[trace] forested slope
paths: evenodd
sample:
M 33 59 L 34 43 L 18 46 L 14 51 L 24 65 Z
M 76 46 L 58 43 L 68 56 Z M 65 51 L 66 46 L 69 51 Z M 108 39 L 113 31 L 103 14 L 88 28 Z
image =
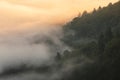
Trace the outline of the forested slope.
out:
M 112 29 L 113 34 L 116 36 L 120 31 L 120 26 L 119 28 L 120 24 L 120 2 L 116 2 L 118 3 L 112 4 L 110 3 L 107 7 L 103 7 L 103 8 L 100 7 L 96 10 L 95 8 L 91 13 L 87 13 L 87 11 L 84 11 L 82 15 L 74 18 L 71 22 L 67 23 L 64 28 L 65 33 L 65 37 L 68 37 L 64 40 L 67 42 L 71 42 L 69 43 L 76 41 L 77 41 L 81 38 L 84 39 L 82 38 L 87 39 L 85 38 L 90 39 L 97 39 L 100 34 L 105 32 L 105 29 L 106 31 L 108 27 L 111 27 Z
M 68 76 L 64 76 L 63 80 L 116 80 L 120 79 L 120 1 L 112 5 L 111 2 L 107 7 L 103 7 L 103 8 L 100 7 L 96 10 L 95 8 L 92 13 L 87 13 L 86 11 L 80 16 L 74 18 L 71 22 L 67 23 L 64 27 L 64 33 L 65 35 L 63 41 L 72 48 L 72 51 L 70 52 L 65 52 L 65 56 L 66 54 L 68 54 L 66 58 L 66 55 L 64 59 L 64 61 L 75 58 L 77 62 L 72 65 L 80 64 L 81 62 L 80 58 L 82 57 L 80 56 L 84 56 L 84 60 L 81 61 L 85 62 L 87 59 L 87 61 L 82 68 L 82 70 L 80 65 L 74 68 L 72 72 Z

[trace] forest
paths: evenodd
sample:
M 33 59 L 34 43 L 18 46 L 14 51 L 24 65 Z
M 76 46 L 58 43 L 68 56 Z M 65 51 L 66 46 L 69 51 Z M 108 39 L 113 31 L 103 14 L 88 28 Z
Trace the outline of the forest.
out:
M 24 73 L 34 72 L 40 74 L 44 74 L 45 78 L 51 76 L 48 80 L 119 80 L 120 78 L 120 1 L 117 1 L 119 2 L 113 4 L 109 2 L 108 6 L 104 7 L 100 7 L 97 9 L 93 9 L 93 11 L 91 12 L 84 11 L 82 14 L 80 14 L 69 22 L 62 26 L 63 28 L 63 34 L 64 36 L 60 39 L 65 45 L 69 46 L 69 49 L 65 49 L 62 53 L 58 51 L 54 57 L 53 62 L 49 64 L 43 63 L 43 65 L 41 66 L 29 66 L 28 68 L 28 65 L 24 64 L 19 65 L 19 67 L 11 67 L 7 68 L 1 73 L 0 74 L 0 78 L 4 78 L 3 77 L 16 75 Z M 51 45 L 53 44 L 49 39 L 45 42 Z M 35 43 L 35 44 L 39 44 L 39 38 Z
M 64 37 L 63 41 L 68 45 L 72 47 L 73 50 L 71 52 L 67 51 L 64 52 L 65 58 L 63 59 L 68 60 L 72 58 L 72 59 L 76 59 L 76 61 L 72 63 L 75 67 L 71 74 L 70 73 L 67 77 L 65 74 L 65 78 L 62 80 L 115 80 L 120 79 L 120 63 L 119 65 L 120 61 L 120 1 L 116 3 L 115 4 L 109 3 L 107 7 L 99 7 L 98 9 L 94 9 L 93 11 L 89 13 L 86 11 L 84 11 L 82 15 L 78 15 L 78 17 L 76 17 L 70 22 L 65 25 L 64 26 Z M 81 60 L 79 60 L 82 55 L 84 57 L 82 61 L 84 61 L 84 68 L 83 65 L 81 70 L 81 65 L 78 64 L 81 63 Z

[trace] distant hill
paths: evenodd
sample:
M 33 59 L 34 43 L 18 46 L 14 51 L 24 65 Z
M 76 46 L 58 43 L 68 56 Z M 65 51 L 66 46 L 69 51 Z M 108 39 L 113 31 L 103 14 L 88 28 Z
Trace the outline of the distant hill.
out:
M 104 8 L 99 7 L 97 10 L 95 8 L 91 13 L 87 13 L 87 11 L 84 11 L 82 15 L 74 18 L 71 22 L 68 23 L 64 26 L 65 42 L 69 43 L 70 42 L 72 44 L 71 42 L 73 42 L 74 45 L 74 42 L 78 42 L 78 40 L 83 39 L 85 39 L 86 42 L 86 38 L 90 40 L 92 40 L 97 39 L 99 35 L 103 32 L 103 34 L 105 30 L 109 27 L 113 28 L 112 29 L 113 34 L 114 33 L 115 36 L 117 31 L 120 35 L 119 31 L 120 33 L 120 1 L 116 3 L 115 4 L 109 3 L 110 4 L 106 7 L 102 7 Z M 72 41 L 73 40 L 75 41 Z
M 20 66 L 16 67 L 9 67 L 5 68 L 1 74 L 0 72 L 0 78 L 9 76 L 8 77 L 12 75 L 13 76 L 20 74 L 24 74 L 30 72 L 32 72 L 40 74 L 40 75 L 43 74 L 49 78 L 48 75 L 53 74 L 53 76 L 52 77 L 56 79 L 49 79 L 52 80 L 120 80 L 120 1 L 112 5 L 111 2 L 107 7 L 103 7 L 103 8 L 100 7 L 96 10 L 95 8 L 91 13 L 87 13 L 87 11 L 84 11 L 82 15 L 74 18 L 73 20 L 65 25 L 64 24 L 63 30 L 64 28 L 64 36 L 62 39 L 64 43 L 70 47 L 70 50 L 66 50 L 62 52 L 62 54 L 59 52 L 57 52 L 54 60 L 52 64 L 43 65 L 37 66 L 39 67 L 31 66 L 30 67 L 25 64 L 21 64 Z M 46 41 L 44 42 L 50 44 L 55 44 L 48 38 L 43 40 Z M 41 42 L 38 37 L 34 43 L 37 44 Z M 52 48 L 56 49 L 56 46 L 52 45 L 55 46 Z
M 74 67 L 71 73 L 69 71 L 69 75 L 64 74 L 66 75 L 63 78 L 63 80 L 116 80 L 120 79 L 120 38 L 120 1 L 112 5 L 111 2 L 107 7 L 103 7 L 103 8 L 100 7 L 96 10 L 95 8 L 92 13 L 87 13 L 87 11 L 84 11 L 82 15 L 74 18 L 73 20 L 65 25 L 64 26 L 64 33 L 65 35 L 63 39 L 64 43 L 65 43 L 71 47 L 72 47 L 72 51 L 71 52 L 63 53 L 68 55 L 64 58 L 63 62 L 68 61 L 73 65 L 77 66 L 75 69 Z M 81 56 L 83 56 L 84 57 L 82 61 L 82 63 L 85 63 L 86 60 L 87 62 L 82 69 L 81 66 L 78 65 L 81 64 Z M 72 63 L 70 59 L 74 59 L 74 61 L 78 61 L 73 63 Z

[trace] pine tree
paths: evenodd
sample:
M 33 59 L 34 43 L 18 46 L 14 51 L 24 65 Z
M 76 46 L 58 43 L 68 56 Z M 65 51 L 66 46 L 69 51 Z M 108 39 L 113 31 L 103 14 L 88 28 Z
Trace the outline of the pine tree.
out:
M 111 27 L 108 27 L 105 32 L 105 41 L 107 44 L 110 40 L 111 42 L 111 40 L 113 37 Z
M 82 15 L 82 16 L 86 16 L 88 14 L 87 11 L 84 11 Z
M 98 9 L 99 10 L 101 10 L 102 9 L 100 5 Z
M 104 36 L 102 33 L 99 37 L 98 42 L 98 49 L 99 53 L 105 52 L 104 51 L 105 45 L 105 41 Z
M 93 12 L 93 14 L 97 12 L 95 8 L 94 7 L 92 14 Z

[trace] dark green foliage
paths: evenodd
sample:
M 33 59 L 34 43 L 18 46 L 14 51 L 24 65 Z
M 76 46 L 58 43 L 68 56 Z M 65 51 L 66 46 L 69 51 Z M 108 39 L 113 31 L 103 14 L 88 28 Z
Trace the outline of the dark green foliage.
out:
M 120 38 L 115 38 L 113 39 L 107 43 L 106 48 L 105 46 L 104 53 L 100 56 L 102 57 L 98 57 L 100 58 L 98 62 L 99 64 L 100 69 L 98 73 L 97 71 L 98 76 L 102 76 L 100 78 L 103 80 L 115 80 L 120 79 L 120 72 L 119 74 L 120 70 L 119 68 L 120 66 L 119 62 L 120 64 L 120 44 L 119 46 L 120 42 Z
M 111 4 L 107 7 L 101 8 L 100 6 L 98 10 L 94 10 L 93 13 L 87 13 L 85 10 L 84 15 L 87 15 L 85 16 L 77 17 L 72 20 L 72 21 L 65 25 L 64 31 L 65 30 L 64 34 L 66 35 L 67 39 L 67 41 L 66 42 L 71 44 L 69 45 L 74 45 L 74 43 L 72 44 L 71 42 L 75 41 L 76 43 L 76 40 L 83 38 L 90 38 L 88 39 L 92 38 L 97 39 L 100 33 L 106 31 L 104 30 L 108 28 L 106 27 L 111 27 L 109 28 L 114 29 L 118 27 L 119 26 L 120 26 L 120 2 L 116 3 L 112 5 Z M 115 33 L 113 29 L 113 34 Z M 74 35 L 72 34 L 73 33 L 74 33 Z M 68 35 L 65 34 L 70 34 Z M 72 31 L 72 33 L 71 32 Z
M 115 61 L 120 60 L 120 38 L 115 38 L 113 39 L 109 42 L 106 47 L 105 50 L 104 54 L 106 54 L 106 57 L 105 57 L 106 59 L 109 58 L 109 60 L 111 60 L 112 61 L 112 59 L 118 59 Z M 108 57 L 106 58 L 106 57 Z
M 112 41 L 110 40 L 114 37 L 113 36 L 111 28 L 112 27 L 108 27 L 105 32 L 105 38 L 104 36 L 106 44 L 107 42 Z
M 101 34 L 98 39 L 98 49 L 99 51 L 97 52 L 101 53 L 104 52 L 105 44 L 105 38 L 103 34 Z
M 75 67 L 69 75 L 63 76 L 63 80 L 119 80 L 120 78 L 120 1 L 114 4 L 110 3 L 107 7 L 102 7 L 104 8 L 99 7 L 98 10 L 94 9 L 92 13 L 88 13 L 85 11 L 81 17 L 77 17 L 75 18 L 69 23 L 65 25 L 64 30 L 65 38 L 62 40 L 67 44 L 73 48 L 72 52 L 66 56 L 71 56 L 69 59 L 74 57 L 74 59 L 80 60 L 81 56 L 84 56 L 84 59 L 81 61 L 84 62 L 87 60 L 87 63 L 84 64 L 84 67 L 78 66 L 80 67 Z M 79 63 L 77 63 L 73 65 L 77 65 Z M 70 35 L 65 35 L 68 34 Z M 73 33 L 75 34 L 72 34 Z
M 87 44 L 82 46 L 83 47 L 81 47 L 79 52 L 80 52 L 86 56 L 90 57 L 94 57 L 96 55 L 97 49 L 97 44 L 95 42 L 91 42 Z

